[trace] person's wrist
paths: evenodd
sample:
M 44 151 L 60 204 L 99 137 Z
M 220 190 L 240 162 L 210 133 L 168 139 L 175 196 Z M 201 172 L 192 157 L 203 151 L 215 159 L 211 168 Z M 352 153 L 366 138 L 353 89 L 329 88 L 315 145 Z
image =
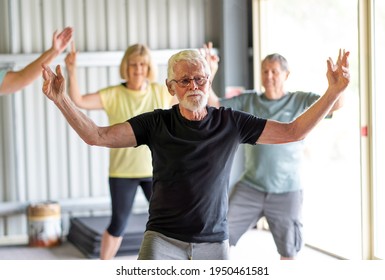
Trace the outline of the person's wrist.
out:
M 67 107 L 72 103 L 71 99 L 63 92 L 59 94 L 58 93 L 54 101 L 55 105 L 59 106 L 57 107 L 63 107 L 61 108 Z
M 56 48 L 54 45 L 51 47 L 52 53 L 55 57 L 56 56 L 60 55 L 64 50 L 65 49 Z
M 70 77 L 72 77 L 76 75 L 76 66 L 74 65 L 72 66 L 66 66 L 67 68 L 67 72 Z

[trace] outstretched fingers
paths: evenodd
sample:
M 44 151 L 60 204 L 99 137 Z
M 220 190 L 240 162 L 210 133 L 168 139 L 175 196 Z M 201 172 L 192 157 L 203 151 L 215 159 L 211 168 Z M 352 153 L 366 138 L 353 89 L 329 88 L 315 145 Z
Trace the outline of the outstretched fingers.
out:
M 349 67 L 349 62 L 348 58 L 350 54 L 350 53 L 348 50 L 347 52 L 344 50 L 342 61 L 341 65 L 344 67 Z
M 57 76 L 60 80 L 64 78 L 62 74 L 62 71 L 60 65 L 57 65 L 55 71 L 56 69 L 56 74 Z
M 347 51 L 343 50 L 342 54 L 340 53 L 338 66 L 338 70 L 344 78 L 346 78 L 350 79 L 349 66 L 349 61 L 348 59 L 350 52 L 345 52 Z
M 349 52 L 344 49 L 340 49 L 339 52 L 339 54 L 336 62 L 334 65 L 333 59 L 329 57 L 327 61 L 328 69 L 334 72 L 337 71 L 341 71 L 341 70 L 349 67 L 349 63 L 348 59 L 350 52 Z
M 56 36 L 55 37 L 55 38 L 60 39 L 61 39 L 66 42 L 67 42 L 72 38 L 73 32 L 73 28 L 71 27 L 66 27 L 61 33 Z M 56 33 L 57 35 L 57 32 Z
M 338 72 L 339 70 L 341 77 L 342 75 L 342 82 L 345 86 L 345 87 L 349 84 L 350 80 L 349 62 L 348 58 L 350 54 L 350 52 L 346 52 L 345 49 L 342 54 L 342 56 L 341 63 L 337 66 L 339 66 Z
M 76 65 L 76 58 L 77 54 L 76 50 L 75 43 L 73 40 L 71 43 L 71 50 L 66 56 L 64 60 L 65 62 L 67 71 L 70 73 L 75 69 Z
M 71 51 L 72 53 L 76 53 L 76 50 L 75 43 L 73 40 L 71 43 Z
M 42 65 L 43 69 L 42 73 L 44 81 L 42 89 L 43 93 L 50 99 L 54 101 L 58 101 L 62 97 L 65 90 L 65 82 L 60 65 L 56 65 L 56 74 L 46 65 Z
M 347 87 L 350 82 L 349 62 L 348 59 L 350 52 L 343 50 L 345 49 L 341 49 L 340 48 L 338 57 L 336 62 L 334 65 L 333 59 L 329 57 L 327 61 L 327 75 L 329 86 L 329 87 L 333 87 L 334 89 L 338 91 L 342 91 Z
M 53 79 L 55 75 L 50 68 L 50 67 L 44 64 L 42 65 L 43 71 L 42 69 L 43 78 L 45 81 Z
M 49 97 L 50 92 L 51 84 L 54 74 L 49 67 L 43 64 L 42 67 L 42 74 L 44 82 L 43 83 L 42 90 L 45 95 L 51 99 L 50 95 Z
M 208 42 L 208 43 L 203 45 L 203 49 L 202 47 L 200 50 L 201 55 L 205 57 L 208 64 L 210 68 L 211 72 L 210 80 L 212 81 L 214 78 L 218 69 L 219 57 L 213 51 L 213 44 L 212 42 Z
M 58 94 L 62 95 L 64 93 L 65 87 L 65 80 L 63 75 L 62 72 L 60 65 L 57 65 L 56 68 L 56 74 L 57 76 L 55 80 L 55 93 Z
M 350 72 L 348 67 L 346 67 L 342 66 L 342 74 L 344 77 L 345 78 L 349 79 L 350 81 Z
M 204 43 L 203 48 L 200 48 L 200 51 L 201 55 L 202 55 L 207 58 L 209 55 L 210 57 L 210 51 L 212 47 L 212 42 L 207 42 L 209 43 Z
M 336 65 L 337 64 L 339 66 L 343 66 L 348 67 L 349 65 L 348 61 L 348 57 L 350 53 L 351 52 L 349 52 L 344 49 L 340 49 L 339 52 L 339 53 L 337 61 Z
M 331 57 L 330 56 L 327 60 L 328 71 L 329 70 L 333 70 L 334 66 L 334 65 L 333 61 Z
M 340 65 L 342 61 L 342 57 L 345 53 L 345 49 L 342 50 L 340 47 L 338 56 L 337 60 L 337 64 Z
M 72 38 L 73 34 L 73 28 L 71 27 L 66 27 L 63 31 L 58 34 L 58 31 L 55 31 L 53 38 L 53 44 L 54 48 L 60 52 L 63 52 L 64 50 L 68 45 Z

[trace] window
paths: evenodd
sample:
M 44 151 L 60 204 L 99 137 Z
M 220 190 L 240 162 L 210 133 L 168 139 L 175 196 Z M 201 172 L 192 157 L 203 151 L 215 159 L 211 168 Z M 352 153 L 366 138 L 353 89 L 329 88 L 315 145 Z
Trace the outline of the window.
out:
M 304 239 L 306 244 L 319 248 L 334 255 L 349 259 L 361 259 L 361 210 L 360 145 L 359 101 L 358 74 L 358 53 L 357 2 L 349 0 L 327 0 L 323 1 L 313 0 L 270 0 L 268 1 L 259 1 L 259 16 L 260 32 L 259 51 L 262 58 L 268 54 L 278 52 L 287 58 L 291 71 L 287 85 L 289 91 L 311 91 L 316 93 L 323 94 L 327 88 L 326 69 L 326 60 L 330 55 L 335 62 L 340 48 L 344 48 L 351 52 L 350 63 L 352 81 L 345 94 L 345 106 L 334 114 L 332 119 L 322 121 L 306 140 L 305 156 L 306 160 L 303 169 L 304 191 Z

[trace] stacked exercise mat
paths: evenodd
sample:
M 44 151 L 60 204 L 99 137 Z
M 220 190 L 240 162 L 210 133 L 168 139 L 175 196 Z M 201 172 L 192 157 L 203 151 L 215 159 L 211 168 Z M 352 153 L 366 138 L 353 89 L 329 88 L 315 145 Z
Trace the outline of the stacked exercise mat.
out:
M 70 219 L 70 226 L 67 240 L 73 244 L 88 258 L 98 258 L 99 256 L 102 236 L 110 221 L 110 216 L 97 216 L 93 217 L 75 217 Z M 141 214 L 132 214 L 130 215 L 120 248 L 117 253 L 117 256 L 132 255 L 138 254 L 146 224 L 148 217 L 148 213 L 143 213 Z

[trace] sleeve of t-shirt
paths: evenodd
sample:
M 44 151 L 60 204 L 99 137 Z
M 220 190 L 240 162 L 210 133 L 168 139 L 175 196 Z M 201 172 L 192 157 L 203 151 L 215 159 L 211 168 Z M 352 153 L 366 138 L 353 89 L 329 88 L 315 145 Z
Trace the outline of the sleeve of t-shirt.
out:
M 155 124 L 155 120 L 154 116 L 158 110 L 153 111 L 155 112 L 149 112 L 141 114 L 127 120 L 130 124 L 133 130 L 136 139 L 137 145 L 138 146 L 146 144 L 148 144 L 150 139 L 149 134 Z
M 267 120 L 255 116 L 251 114 L 240 111 L 233 111 L 233 115 L 239 131 L 241 143 L 245 143 L 255 145 L 257 141 L 265 127 Z
M 101 89 L 98 91 L 100 96 L 103 107 L 103 109 L 107 112 L 109 108 L 110 108 L 113 101 L 110 97 L 111 97 L 110 91 L 110 87 L 106 87 L 106 88 Z

